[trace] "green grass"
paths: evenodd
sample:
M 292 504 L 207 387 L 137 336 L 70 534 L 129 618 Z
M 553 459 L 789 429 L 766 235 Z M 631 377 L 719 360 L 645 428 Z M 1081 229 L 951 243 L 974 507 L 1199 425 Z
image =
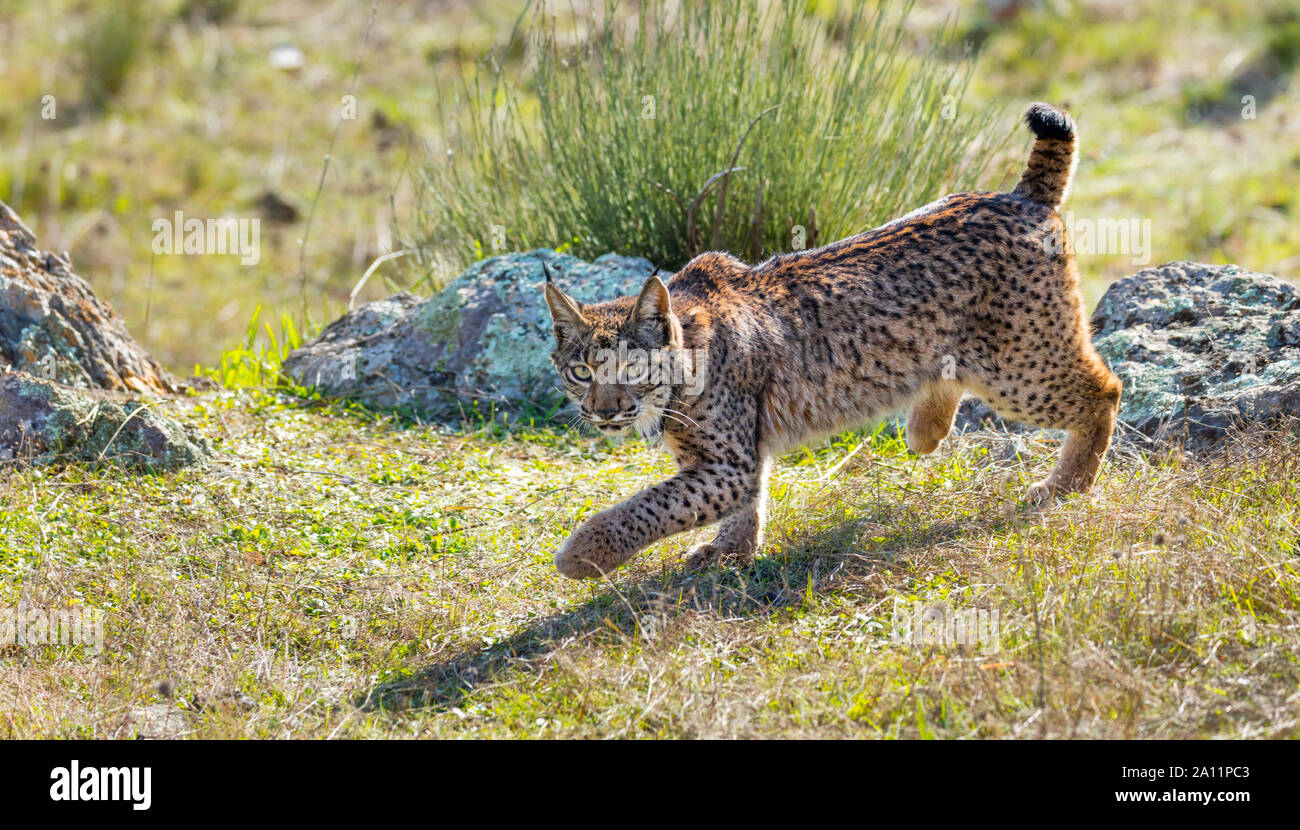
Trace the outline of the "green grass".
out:
M 645 256 L 674 269 L 703 250 L 724 249 L 750 259 L 834 240 L 867 229 L 953 190 L 975 187 L 1011 124 L 964 100 L 972 64 L 943 57 L 948 35 L 939 31 L 934 50 L 916 56 L 904 36 L 905 7 L 887 4 L 874 11 L 856 5 L 826 17 L 811 14 L 803 2 L 706 2 L 686 5 L 678 18 L 658 1 L 640 4 L 633 19 L 608 11 L 583 34 L 561 34 L 543 10 L 525 22 L 503 51 L 526 44 L 525 71 L 508 73 L 503 53 L 440 101 L 443 144 L 431 152 L 420 181 L 415 246 L 440 267 L 461 268 L 486 253 L 559 244 L 588 259 L 609 251 Z
M 84 90 L 81 103 L 92 112 L 102 112 L 113 98 L 123 91 L 134 63 L 138 60 L 147 34 L 148 6 L 138 0 L 112 0 L 97 4 L 94 14 L 87 18 L 75 48 L 80 64 Z
M 1295 696 L 1300 684 L 1300 577 L 1296 563 L 1300 475 L 1290 434 L 1242 436 L 1229 456 L 1197 460 L 1115 451 L 1092 494 L 1037 512 L 1018 504 L 1025 487 L 1050 469 L 1055 442 L 1031 435 L 1018 455 L 1011 440 L 991 434 L 948 441 L 935 456 L 917 459 L 887 430 L 852 433 L 782 458 L 773 476 L 772 526 L 760 557 L 751 567 L 683 574 L 680 552 L 707 530 L 662 542 L 605 582 L 573 583 L 556 575 L 550 553 L 582 518 L 671 471 L 664 452 L 550 431 L 488 427 L 455 432 L 288 406 L 263 393 L 220 393 L 178 408 L 216 441 L 221 454 L 211 467 L 162 478 L 86 468 L 0 470 L 0 606 L 100 608 L 107 613 L 104 654 L 91 656 L 74 646 L 7 648 L 0 666 L 0 737 L 174 735 L 193 737 L 1297 737 Z M 896 643 L 890 637 L 895 602 L 998 610 L 1000 648 Z M 159 711 L 175 714 L 171 727 L 158 726 Z

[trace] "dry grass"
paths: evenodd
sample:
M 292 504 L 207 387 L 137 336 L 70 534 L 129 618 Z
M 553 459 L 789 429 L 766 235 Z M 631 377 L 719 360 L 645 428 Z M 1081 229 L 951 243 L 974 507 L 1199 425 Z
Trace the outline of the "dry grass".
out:
M 223 455 L 211 468 L 164 478 L 129 477 L 110 470 L 7 470 L 0 481 L 0 604 L 62 607 L 75 602 L 107 611 L 105 652 L 93 658 L 76 647 L 8 647 L 0 670 L 0 736 L 391 737 L 425 736 L 666 737 L 1276 737 L 1296 735 L 1300 680 L 1296 507 L 1300 480 L 1293 433 L 1243 435 L 1224 456 L 1146 458 L 1130 448 L 1116 451 L 1093 494 L 1038 512 L 1018 505 L 1023 488 L 1051 466 L 1052 440 L 985 435 L 947 441 L 936 456 L 917 460 L 886 434 L 859 433 L 783 460 L 775 475 L 772 535 L 754 567 L 690 576 L 679 571 L 684 538 L 667 541 L 604 583 L 571 583 L 556 576 L 548 555 L 579 518 L 670 470 L 662 453 L 541 431 L 451 433 L 219 397 L 202 399 L 189 416 L 220 443 Z M 889 630 L 895 601 L 998 609 L 1000 649 L 892 643 Z

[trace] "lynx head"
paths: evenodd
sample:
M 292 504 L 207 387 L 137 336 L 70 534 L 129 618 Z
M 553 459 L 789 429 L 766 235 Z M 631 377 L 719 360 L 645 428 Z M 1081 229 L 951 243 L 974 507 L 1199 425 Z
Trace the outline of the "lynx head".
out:
M 551 356 L 567 395 L 584 421 L 606 434 L 615 435 L 632 428 L 646 437 L 659 431 L 675 385 L 682 384 L 682 327 L 670 307 L 668 287 L 654 274 L 646 281 L 638 297 L 624 297 L 596 304 L 582 304 L 562 292 L 553 282 L 548 268 L 545 297 L 553 318 L 556 347 Z

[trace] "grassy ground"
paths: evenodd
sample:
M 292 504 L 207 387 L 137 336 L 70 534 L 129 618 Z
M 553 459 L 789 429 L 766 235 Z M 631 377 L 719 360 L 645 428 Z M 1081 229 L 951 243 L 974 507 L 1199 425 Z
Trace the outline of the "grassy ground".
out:
M 783 459 L 775 473 L 772 532 L 755 566 L 687 575 L 679 569 L 685 537 L 662 543 L 606 583 L 573 583 L 556 575 L 549 554 L 584 515 L 670 471 L 663 452 L 528 428 L 457 433 L 364 420 L 227 394 L 203 399 L 188 415 L 220 443 L 221 459 L 208 470 L 140 479 L 108 470 L 6 470 L 0 480 L 0 606 L 100 608 L 107 612 L 104 653 L 92 657 L 76 646 L 9 648 L 0 667 L 0 736 L 386 737 L 461 736 L 1295 737 L 1300 731 L 1300 576 L 1297 572 L 1300 478 L 1291 436 L 1243 436 L 1230 458 L 1145 458 L 1130 448 L 1116 451 L 1092 494 L 1040 512 L 1018 505 L 1025 486 L 1050 468 L 1052 441 L 988 435 L 947 441 L 936 456 L 917 460 L 886 432 L 854 434 Z M 996 612 L 999 636 L 994 648 L 892 641 L 896 604 Z
M 0 469 L 0 607 L 91 608 L 107 612 L 104 653 L 63 646 L 0 647 L 0 736 L 655 736 L 1116 737 L 1297 736 L 1300 682 L 1296 507 L 1300 486 L 1293 436 L 1242 435 L 1223 458 L 1150 457 L 1118 448 L 1092 494 L 1040 512 L 1019 506 L 1020 494 L 1052 465 L 1050 438 L 967 437 L 917 460 L 886 434 L 855 433 L 783 459 L 774 476 L 773 531 L 754 567 L 686 576 L 678 566 L 687 537 L 662 543 L 606 583 L 571 584 L 555 575 L 549 554 L 582 517 L 670 471 L 662 452 L 532 428 L 433 429 L 280 402 L 259 392 L 219 392 L 170 405 L 213 438 L 220 452 L 210 468 L 151 478 L 104 469 Z M 454 75 L 510 26 L 513 4 L 384 3 L 365 50 L 366 12 L 350 2 L 244 4 L 215 24 L 159 1 L 121 75 L 92 47 L 104 4 L 20 0 L 1 9 L 0 190 L 51 248 L 64 248 L 146 345 L 177 370 L 215 363 L 261 303 L 265 319 L 299 310 L 298 244 L 358 53 L 372 55 L 358 82 L 359 119 L 343 124 L 304 258 L 310 305 L 338 309 L 366 263 L 390 244 L 389 218 L 409 206 L 405 136 L 429 131 L 433 84 Z M 1014 22 L 986 22 L 982 6 L 963 4 L 966 37 L 983 45 L 975 96 L 1008 101 L 1008 119 L 1030 98 L 1065 102 L 1080 118 L 1084 154 L 1069 205 L 1080 217 L 1151 219 L 1155 262 L 1188 257 L 1300 275 L 1296 87 L 1284 3 L 1041 3 Z M 150 257 L 151 221 L 161 215 L 272 215 L 259 197 L 268 190 L 299 209 L 296 220 L 263 223 L 263 260 L 253 268 L 223 257 Z M 895 603 L 998 613 L 998 649 L 894 642 Z M 1137 264 L 1114 253 L 1082 257 L 1090 299 Z M 927 1 L 913 18 L 918 50 L 955 4 Z M 269 49 L 290 41 L 306 53 L 300 72 L 269 71 Z M 47 90 L 60 102 L 54 122 L 36 117 Z M 1240 118 L 1241 92 L 1257 95 L 1257 119 Z

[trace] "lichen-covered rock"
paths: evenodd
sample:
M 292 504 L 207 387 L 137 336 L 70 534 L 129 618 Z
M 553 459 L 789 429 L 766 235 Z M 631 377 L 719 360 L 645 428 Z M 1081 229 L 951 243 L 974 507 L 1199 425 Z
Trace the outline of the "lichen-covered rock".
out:
M 292 353 L 284 362 L 283 371 L 302 387 L 313 387 L 327 398 L 354 400 L 372 407 L 402 411 L 430 420 L 453 420 L 489 412 L 544 415 L 559 398 L 558 383 L 548 355 L 552 347 L 551 319 L 541 294 L 545 261 L 561 289 L 585 303 L 637 292 L 654 267 L 644 259 L 607 254 L 590 263 L 569 255 L 541 249 L 489 258 L 474 264 L 435 296 L 420 299 L 406 292 L 362 306 L 329 325 L 318 338 Z
M 1275 276 L 1250 272 L 1234 265 L 1211 265 L 1189 262 L 1174 262 L 1143 270 L 1113 283 L 1100 301 L 1092 319 L 1095 347 L 1124 385 L 1119 422 L 1148 437 L 1203 447 L 1218 443 L 1233 427 L 1269 424 L 1300 416 L 1300 290 Z M 959 414 L 960 425 L 999 423 L 982 403 L 968 398 Z
M 67 461 L 100 462 L 147 470 L 169 470 L 203 460 L 210 452 L 206 440 L 152 405 L 130 397 L 137 393 L 168 394 L 177 390 L 176 381 L 130 337 L 121 318 L 95 297 L 88 284 L 73 272 L 66 256 L 39 251 L 31 232 L 7 205 L 0 201 L 0 464 L 19 462 L 39 464 Z
M 1236 267 L 1177 262 L 1139 272 L 1114 283 L 1100 301 L 1093 318 L 1096 349 L 1125 383 L 1122 418 L 1142 433 L 1156 437 L 1185 437 L 1192 446 L 1217 442 L 1232 426 L 1268 423 L 1300 415 L 1300 291 L 1282 279 Z
M 83 392 L 24 374 L 0 369 L 0 463 L 22 462 L 37 465 L 70 461 L 110 464 L 149 471 L 169 471 L 200 462 L 212 453 L 208 441 L 195 430 L 157 411 L 148 404 L 135 400 L 118 401 L 108 394 Z
M 0 201 L 0 364 L 76 388 L 168 393 L 175 391 L 176 381 L 130 337 L 122 320 L 94 295 L 89 285 L 74 273 L 66 256 L 38 250 L 33 234 L 7 205 Z

